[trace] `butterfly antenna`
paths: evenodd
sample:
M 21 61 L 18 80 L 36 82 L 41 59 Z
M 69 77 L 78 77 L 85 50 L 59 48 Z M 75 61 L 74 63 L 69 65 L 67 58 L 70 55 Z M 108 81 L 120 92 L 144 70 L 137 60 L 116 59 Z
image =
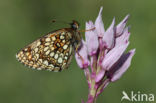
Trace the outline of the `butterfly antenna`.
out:
M 71 24 L 64 21 L 60 20 L 53 19 L 49 22 L 52 23 L 56 23 L 57 22 L 58 23 L 69 24 Z
M 91 28 L 87 30 L 80 30 L 77 32 L 84 32 L 91 31 L 95 29 L 95 27 L 94 27 L 92 28 Z

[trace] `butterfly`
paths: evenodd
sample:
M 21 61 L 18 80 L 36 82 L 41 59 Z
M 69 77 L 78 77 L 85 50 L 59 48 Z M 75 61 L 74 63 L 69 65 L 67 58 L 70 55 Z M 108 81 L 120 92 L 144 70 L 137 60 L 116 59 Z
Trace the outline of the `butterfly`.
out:
M 36 40 L 19 51 L 16 55 L 17 60 L 19 61 L 26 66 L 27 66 L 34 69 L 41 70 L 46 70 L 53 71 L 58 72 L 56 71 L 61 71 L 67 68 L 71 61 L 74 51 L 78 49 L 80 47 L 81 43 L 82 36 L 78 30 L 79 28 L 79 23 L 76 21 L 74 19 L 70 25 L 72 27 L 68 28 L 64 28 L 54 31 L 51 32 L 40 38 Z

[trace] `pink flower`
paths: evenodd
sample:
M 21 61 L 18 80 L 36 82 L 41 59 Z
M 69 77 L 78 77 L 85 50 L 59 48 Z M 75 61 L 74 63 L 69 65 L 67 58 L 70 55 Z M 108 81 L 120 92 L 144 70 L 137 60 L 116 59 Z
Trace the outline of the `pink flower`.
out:
M 125 52 L 127 48 L 130 43 L 129 42 L 130 33 L 128 31 L 129 28 L 125 26 L 130 15 L 127 15 L 116 27 L 115 22 L 115 17 L 113 20 L 111 24 L 105 32 L 104 25 L 102 19 L 102 10 L 103 8 L 101 7 L 100 11 L 94 25 L 92 21 L 86 22 L 86 31 L 95 27 L 95 29 L 88 31 L 85 32 L 86 41 L 83 41 L 83 47 L 79 50 L 79 54 L 80 54 L 82 58 L 80 58 L 76 53 L 76 61 L 80 68 L 84 68 L 85 75 L 87 79 L 89 88 L 88 100 L 87 103 L 93 103 L 98 96 L 98 95 L 102 93 L 105 87 L 111 82 L 117 81 L 127 70 L 131 63 L 132 57 L 133 57 L 135 53 L 135 49 L 131 50 L 127 53 L 125 53 Z M 89 65 L 91 69 L 90 71 L 89 69 Z
M 102 19 L 102 13 L 103 7 L 101 7 L 100 10 L 99 14 L 95 22 L 95 25 L 97 33 L 99 37 L 103 37 L 103 36 L 105 32 L 104 25 Z
M 87 48 L 88 50 L 88 54 L 91 56 L 95 54 L 96 54 L 99 44 L 98 40 L 98 36 L 95 31 L 96 30 L 90 30 L 91 31 L 87 31 L 85 34 L 86 40 L 86 44 L 88 48 Z M 86 30 L 88 30 L 95 27 L 94 26 L 94 25 L 92 21 L 88 21 L 90 22 L 86 22 Z M 90 46 L 91 45 L 93 46 Z
M 107 76 L 110 80 L 111 81 L 113 82 L 119 79 L 128 68 L 130 66 L 131 62 L 131 60 L 133 56 L 135 53 L 135 49 L 132 50 L 127 53 L 122 55 L 118 61 L 117 60 L 116 64 L 113 65 L 111 69 L 110 69 L 106 75 L 107 75 Z
M 126 25 L 127 21 L 129 17 L 129 15 L 127 15 L 116 27 L 116 36 L 118 36 L 122 35 L 124 29 Z
M 102 38 L 103 44 L 105 47 L 105 48 L 110 49 L 114 47 L 115 37 L 115 25 L 114 27 L 115 23 L 115 19 L 114 17 L 112 24 L 110 26 L 104 34 Z

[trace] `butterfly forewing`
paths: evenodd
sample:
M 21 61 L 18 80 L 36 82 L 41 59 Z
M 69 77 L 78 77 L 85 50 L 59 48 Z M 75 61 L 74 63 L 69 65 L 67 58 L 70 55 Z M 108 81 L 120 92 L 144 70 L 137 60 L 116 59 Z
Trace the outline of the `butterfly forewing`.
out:
M 35 69 L 41 70 L 46 69 L 44 70 L 56 71 L 60 71 L 66 68 L 67 68 L 68 64 L 69 64 L 72 57 L 73 50 L 73 46 L 71 42 L 72 37 L 72 33 L 67 29 L 62 29 L 54 32 L 50 33 L 39 39 L 35 41 L 21 50 L 16 56 L 19 61 L 25 65 Z

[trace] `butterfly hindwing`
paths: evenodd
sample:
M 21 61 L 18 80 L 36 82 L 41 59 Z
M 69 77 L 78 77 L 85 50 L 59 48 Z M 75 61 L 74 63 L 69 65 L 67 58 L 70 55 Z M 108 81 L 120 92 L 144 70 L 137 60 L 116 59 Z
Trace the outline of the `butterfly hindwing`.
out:
M 71 42 L 72 37 L 72 33 L 66 29 L 62 29 L 54 32 L 52 32 L 46 35 L 35 41 L 21 50 L 16 56 L 19 61 L 25 65 L 35 69 L 42 70 L 59 71 L 60 71 L 68 67 L 69 64 L 72 57 L 73 51 L 73 46 Z

